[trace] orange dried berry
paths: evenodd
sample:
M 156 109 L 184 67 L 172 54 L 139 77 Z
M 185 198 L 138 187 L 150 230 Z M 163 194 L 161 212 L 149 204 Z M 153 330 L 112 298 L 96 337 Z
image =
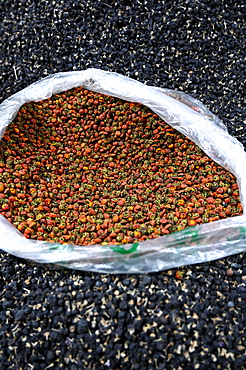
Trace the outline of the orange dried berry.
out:
M 188 226 L 193 226 L 197 225 L 197 222 L 194 220 L 188 220 Z
M 184 276 L 184 272 L 183 272 L 179 270 L 178 269 L 175 273 L 175 275 L 176 279 L 177 279 L 181 280 Z
M 115 224 L 116 223 L 119 221 L 119 216 L 118 215 L 114 215 L 112 218 L 112 220 Z
M 35 117 L 28 114 L 33 103 L 27 103 L 17 115 L 17 123 L 14 121 L 9 135 L 5 133 L 4 151 L 6 156 L 10 155 L 9 168 L 0 160 L 0 212 L 11 222 L 17 217 L 25 223 L 18 226 L 26 237 L 41 240 L 89 245 L 98 243 L 105 245 L 128 243 L 154 238 L 206 222 L 212 222 L 217 219 L 242 214 L 239 196 L 239 192 L 235 177 L 219 167 L 199 152 L 194 144 L 166 124 L 156 115 L 141 108 L 141 103 L 118 102 L 113 98 L 76 87 L 71 93 L 56 94 L 54 98 L 35 104 Z M 45 116 L 51 130 L 36 131 L 43 120 Z M 23 161 L 15 161 L 18 151 L 18 144 L 22 151 Z M 33 143 L 40 148 L 39 156 L 35 157 Z M 179 279 L 183 277 L 183 272 L 178 270 L 175 276 Z M 42 166 L 42 176 L 38 173 Z M 12 134 L 14 142 L 12 146 Z
M 200 215 L 204 214 L 204 208 L 203 207 L 199 207 L 197 210 L 197 213 Z
M 87 147 L 86 149 L 85 147 L 84 153 L 86 154 L 90 154 L 91 153 L 91 149 Z
M 5 204 L 2 204 L 2 210 L 7 211 L 5 210 L 9 210 L 10 207 L 9 206 L 7 203 L 3 203 Z
M 163 218 L 160 220 L 161 224 L 165 224 L 168 223 L 168 219 L 164 218 Z
M 89 215 L 95 215 L 96 213 L 93 208 L 89 208 L 88 211 Z
M 217 188 L 216 193 L 221 194 L 224 192 L 223 188 Z
M 125 200 L 124 199 L 120 199 L 117 203 L 119 206 L 123 206 L 125 204 Z

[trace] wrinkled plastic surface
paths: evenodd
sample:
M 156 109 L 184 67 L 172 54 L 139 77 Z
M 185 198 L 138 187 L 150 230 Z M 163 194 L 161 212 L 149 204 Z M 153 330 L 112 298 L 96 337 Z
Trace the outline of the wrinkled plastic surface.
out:
M 0 214 L 0 249 L 19 257 L 43 263 L 52 263 L 74 269 L 100 272 L 105 273 L 142 273 L 159 271 L 184 265 L 193 264 L 213 260 L 241 252 L 246 250 L 246 155 L 242 144 L 236 139 L 230 136 L 224 124 L 199 101 L 181 92 L 148 86 L 134 80 L 118 74 L 95 69 L 88 69 L 84 71 L 58 73 L 47 77 L 31 85 L 4 101 L 0 106 L 0 139 L 3 135 L 7 126 L 11 123 L 21 106 L 26 102 L 43 100 L 54 94 L 68 90 L 74 87 L 81 86 L 89 90 L 116 97 L 129 101 L 142 103 L 148 107 L 174 128 L 181 132 L 202 148 L 207 155 L 220 165 L 227 169 L 237 177 L 243 209 L 243 215 L 196 226 L 151 240 L 138 243 L 123 245 L 108 245 L 78 246 L 70 244 L 59 244 L 27 239 Z

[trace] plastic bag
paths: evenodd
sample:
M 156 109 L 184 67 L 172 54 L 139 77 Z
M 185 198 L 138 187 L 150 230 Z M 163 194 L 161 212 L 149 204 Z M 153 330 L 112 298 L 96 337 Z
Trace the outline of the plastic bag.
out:
M 209 157 L 232 173 L 237 177 L 244 214 L 242 215 L 188 228 L 168 235 L 138 243 L 122 245 L 108 245 L 78 246 L 70 244 L 59 244 L 27 239 L 11 224 L 0 214 L 0 249 L 19 257 L 42 263 L 52 263 L 74 269 L 92 271 L 104 273 L 142 273 L 159 271 L 184 265 L 203 262 L 220 258 L 246 250 L 246 155 L 242 144 L 236 139 L 229 135 L 223 123 L 200 102 L 181 92 L 148 86 L 134 80 L 118 74 L 95 69 L 90 69 L 83 71 L 58 73 L 47 77 L 31 85 L 7 99 L 0 106 L 0 139 L 8 126 L 12 122 L 20 107 L 26 102 L 43 100 L 54 94 L 79 86 L 93 91 L 123 99 L 127 101 L 138 102 L 147 106 L 169 124 L 185 135 L 202 148 Z

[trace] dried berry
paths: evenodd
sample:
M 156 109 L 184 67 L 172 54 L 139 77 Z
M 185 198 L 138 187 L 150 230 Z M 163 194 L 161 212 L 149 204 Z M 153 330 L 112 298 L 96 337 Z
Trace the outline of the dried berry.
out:
M 234 271 L 230 268 L 229 269 L 228 268 L 226 272 L 227 276 L 233 276 L 234 275 Z
M 75 88 L 60 94 L 57 94 L 44 101 L 27 103 L 22 106 L 15 119 L 8 127 L 1 142 L 0 205 L 1 213 L 28 238 L 64 243 L 71 243 L 85 245 L 101 243 L 106 244 L 120 244 L 151 239 L 196 225 L 242 214 L 238 188 L 235 177 L 210 159 L 200 148 L 183 135 L 168 125 L 148 108 L 138 103 L 128 103 L 119 99 L 92 92 L 81 88 Z

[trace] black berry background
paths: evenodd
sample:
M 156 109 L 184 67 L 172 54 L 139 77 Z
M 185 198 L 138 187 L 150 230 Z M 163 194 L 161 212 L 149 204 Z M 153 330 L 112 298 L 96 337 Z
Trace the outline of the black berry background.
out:
M 48 369 L 125 369 L 157 370 L 166 369 L 246 369 L 246 254 L 235 255 L 221 260 L 197 265 L 185 266 L 179 269 L 184 274 L 180 280 L 175 277 L 176 269 L 154 274 L 138 275 L 105 275 L 52 268 L 21 260 L 2 252 L 1 257 L 0 293 L 0 369 Z M 200 100 L 224 121 L 230 133 L 246 146 L 245 123 L 245 21 L 246 9 L 244 0 L 204 0 L 140 1 L 114 0 L 94 1 L 62 0 L 20 1 L 0 0 L 0 102 L 33 82 L 52 73 L 63 71 L 81 70 L 91 67 L 118 72 L 150 85 L 181 90 Z

